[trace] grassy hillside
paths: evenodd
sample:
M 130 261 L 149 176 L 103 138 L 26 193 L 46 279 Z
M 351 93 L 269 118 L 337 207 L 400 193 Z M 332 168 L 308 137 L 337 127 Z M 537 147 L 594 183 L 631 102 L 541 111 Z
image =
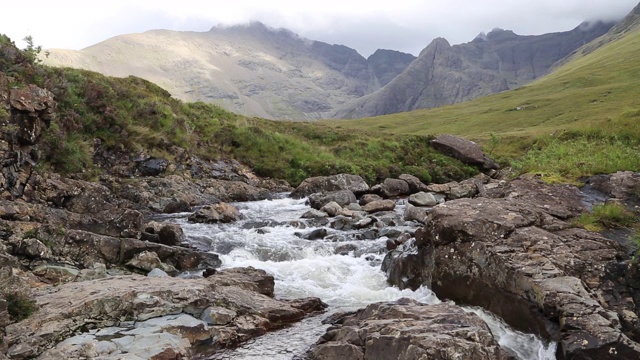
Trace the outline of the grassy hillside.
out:
M 640 170 L 640 69 L 640 31 L 635 31 L 593 52 L 566 64 L 549 75 L 525 87 L 456 105 L 433 109 L 410 112 L 357 120 L 323 122 L 336 128 L 357 131 L 364 128 L 397 134 L 432 134 L 447 133 L 460 135 L 480 142 L 495 155 L 522 159 L 515 163 L 524 171 L 550 172 L 565 177 L 574 177 L 623 169 Z M 549 166 L 569 160 L 561 168 L 546 170 Z
M 58 104 L 58 115 L 44 134 L 41 146 L 46 168 L 63 173 L 83 172 L 93 177 L 102 170 L 94 167 L 93 158 L 95 139 L 99 139 L 102 147 L 115 152 L 127 151 L 133 154 L 143 151 L 155 156 L 172 159 L 171 146 L 178 146 L 204 159 L 236 159 L 252 167 L 258 175 L 284 179 L 295 186 L 307 177 L 345 172 L 362 175 L 371 183 L 387 177 L 408 173 L 416 175 L 424 181 L 443 181 L 465 178 L 478 172 L 454 159 L 438 154 L 429 147 L 427 135 L 386 135 L 337 129 L 310 123 L 279 122 L 241 116 L 203 102 L 185 103 L 171 97 L 168 92 L 149 82 L 136 77 L 118 78 L 104 76 L 94 72 L 65 68 L 54 68 L 43 66 L 36 61 L 38 49 L 17 50 L 11 40 L 0 35 L 0 70 L 14 78 L 13 87 L 33 83 L 52 91 Z

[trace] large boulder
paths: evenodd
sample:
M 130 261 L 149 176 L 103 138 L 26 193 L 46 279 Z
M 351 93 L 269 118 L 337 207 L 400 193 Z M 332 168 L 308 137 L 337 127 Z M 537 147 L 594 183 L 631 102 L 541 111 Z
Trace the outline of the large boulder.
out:
M 496 193 L 504 197 L 454 200 L 433 208 L 428 217 L 426 227 L 417 231 L 415 243 L 385 261 L 390 280 L 402 287 L 416 287 L 426 283 L 442 298 L 484 307 L 504 318 L 506 322 L 523 331 L 536 333 L 547 339 L 558 341 L 560 357 L 592 359 L 609 358 L 614 352 L 619 359 L 636 359 L 640 357 L 640 345 L 634 341 L 639 333 L 638 311 L 634 303 L 634 291 L 627 283 L 626 276 L 629 259 L 622 245 L 596 234 L 572 227 L 570 220 L 579 215 L 583 208 L 577 189 L 569 186 L 553 186 L 534 181 L 515 180 Z
M 354 314 L 350 313 L 334 318 L 333 324 L 326 333 L 308 352 L 309 359 L 317 360 L 412 359 L 427 359 L 440 360 L 461 359 L 494 360 L 509 359 L 508 354 L 502 350 L 484 321 L 474 314 L 466 312 L 459 307 L 450 303 L 443 303 L 435 305 L 425 305 L 409 299 L 401 299 L 395 302 L 372 304 Z
M 432 193 L 418 192 L 419 193 L 412 194 L 409 198 L 409 203 L 415 206 L 422 207 L 432 207 L 438 204 L 438 201 Z
M 312 194 L 322 192 L 326 192 L 344 190 L 348 190 L 357 195 L 365 193 L 369 190 L 369 187 L 364 180 L 360 176 L 347 174 L 340 174 L 338 175 L 320 177 L 314 177 L 306 179 L 291 193 L 291 197 L 296 198 L 303 198 Z
M 397 178 L 404 181 L 408 183 L 410 188 L 411 193 L 424 192 L 428 191 L 427 190 L 427 185 L 423 183 L 420 179 L 415 176 L 408 174 L 402 174 Z
M 334 202 L 343 207 L 356 202 L 357 200 L 353 192 L 346 190 L 339 191 L 335 191 L 324 193 L 317 193 L 309 195 L 309 203 L 312 208 L 319 210 L 324 206 L 330 202 Z
M 500 169 L 496 162 L 485 155 L 481 148 L 477 143 L 456 136 L 444 134 L 439 136 L 430 142 L 433 148 L 447 155 L 455 158 L 467 164 L 478 166 L 485 170 Z

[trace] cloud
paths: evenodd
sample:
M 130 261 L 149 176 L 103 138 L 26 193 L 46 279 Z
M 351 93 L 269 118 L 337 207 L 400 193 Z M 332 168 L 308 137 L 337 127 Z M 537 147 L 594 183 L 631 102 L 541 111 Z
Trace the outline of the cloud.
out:
M 273 0 L 269 2 L 254 0 L 214 1 L 193 0 L 171 1 L 167 0 L 149 1 L 113 0 L 103 2 L 33 0 L 27 3 L 13 3 L 11 12 L 16 15 L 3 20 L 0 30 L 16 40 L 31 34 L 36 42 L 46 47 L 54 47 L 79 49 L 120 34 L 163 28 L 175 30 L 205 31 L 217 24 L 231 25 L 256 20 L 276 28 L 284 27 L 311 39 L 347 45 L 367 56 L 378 48 L 390 48 L 418 54 L 434 37 L 445 37 L 453 44 L 471 41 L 478 33 L 498 27 L 512 30 L 520 34 L 535 34 L 569 30 L 585 20 L 604 19 L 608 20 L 619 19 L 625 15 L 637 4 L 637 0 L 617 0 L 613 1 L 591 0 L 457 0 L 439 1 L 413 0 L 377 1 L 353 1 L 337 0 L 309 1 Z

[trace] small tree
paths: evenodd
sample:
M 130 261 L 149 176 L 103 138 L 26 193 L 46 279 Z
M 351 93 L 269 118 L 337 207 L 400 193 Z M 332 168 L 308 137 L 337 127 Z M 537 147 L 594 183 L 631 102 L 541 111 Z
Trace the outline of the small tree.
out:
M 34 64 L 42 62 L 42 60 L 38 58 L 42 50 L 42 45 L 35 46 L 32 36 L 28 35 L 22 40 L 26 42 L 27 46 L 24 51 L 28 58 L 31 64 Z M 45 57 L 48 57 L 49 53 L 47 50 L 45 53 Z

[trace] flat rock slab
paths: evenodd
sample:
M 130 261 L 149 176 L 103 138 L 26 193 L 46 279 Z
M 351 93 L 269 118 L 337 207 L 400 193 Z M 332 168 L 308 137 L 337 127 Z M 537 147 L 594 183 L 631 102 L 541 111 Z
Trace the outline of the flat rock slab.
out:
M 409 299 L 401 299 L 396 302 L 372 304 L 354 314 L 346 314 L 334 320 L 334 324 L 308 353 L 310 360 L 351 360 L 422 359 L 443 360 L 455 359 L 494 360 L 509 359 L 507 353 L 502 350 L 484 321 L 474 314 L 465 312 L 459 307 L 450 303 L 443 303 L 435 305 L 425 305 Z
M 9 347 L 8 356 L 12 358 L 33 358 L 54 347 L 60 342 L 75 335 L 79 329 L 97 329 L 116 326 L 133 321 L 142 321 L 172 315 L 187 314 L 199 319 L 207 308 L 216 306 L 228 309 L 237 315 L 222 329 L 214 328 L 206 338 L 213 341 L 213 345 L 222 347 L 233 346 L 285 324 L 300 320 L 309 312 L 322 310 L 326 306 L 318 299 L 312 298 L 295 301 L 279 301 L 267 295 L 273 295 L 273 277 L 260 270 L 249 268 L 223 270 L 205 279 L 156 278 L 133 275 L 114 277 L 68 284 L 40 289 L 35 295 L 39 310 L 26 320 L 7 326 L 5 341 Z M 204 339 L 200 336 L 188 338 L 191 344 Z

